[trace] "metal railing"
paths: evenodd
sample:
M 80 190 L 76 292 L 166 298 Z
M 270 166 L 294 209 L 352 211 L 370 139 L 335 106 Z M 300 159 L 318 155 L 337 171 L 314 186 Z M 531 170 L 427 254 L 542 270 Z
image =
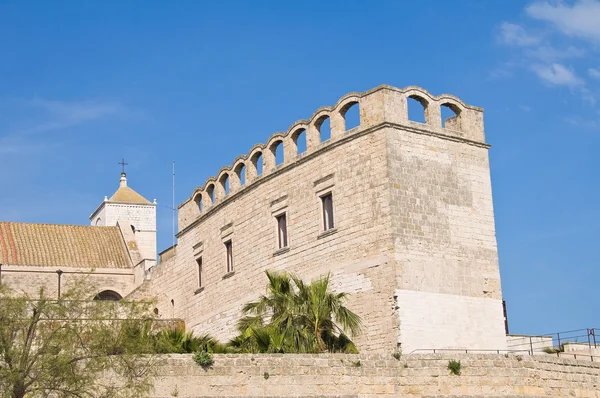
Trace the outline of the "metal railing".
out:
M 507 349 L 457 349 L 453 348 L 417 349 L 410 353 L 442 353 L 446 352 L 461 353 L 513 354 L 526 354 L 530 355 L 545 354 L 555 354 L 559 357 L 566 356 L 600 362 L 600 328 L 587 328 L 546 334 L 542 335 L 507 335 Z M 572 350 L 567 351 L 570 347 Z
M 546 353 L 564 352 L 564 344 L 575 344 L 580 346 L 585 345 L 590 350 L 600 348 L 600 328 L 587 328 L 540 335 L 536 336 L 532 335 L 510 335 L 506 337 L 512 338 L 513 341 L 508 341 L 507 348 L 521 350 L 525 349 L 534 352 L 538 352 L 542 351 Z

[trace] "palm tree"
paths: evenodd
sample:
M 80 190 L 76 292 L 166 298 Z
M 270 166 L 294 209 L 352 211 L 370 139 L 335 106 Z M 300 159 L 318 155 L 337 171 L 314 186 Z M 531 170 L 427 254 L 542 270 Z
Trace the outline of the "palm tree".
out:
M 343 336 L 340 341 L 346 340 L 353 345 L 351 341 L 345 336 L 344 331 L 350 331 L 352 336 L 360 334 L 362 324 L 359 316 L 343 305 L 348 297 L 346 293 L 334 293 L 329 290 L 329 286 L 330 274 L 315 281 L 307 285 L 300 279 L 293 275 L 292 278 L 298 290 L 297 294 L 298 298 L 298 302 L 301 307 L 300 313 L 300 323 L 307 328 L 312 328 L 312 333 L 316 338 L 316 342 L 321 350 L 332 349 L 339 336 Z
M 155 337 L 155 348 L 158 353 L 190 353 L 202 351 L 217 352 L 221 352 L 225 349 L 211 336 L 206 334 L 195 337 L 192 331 L 187 332 L 182 328 L 170 328 L 159 332 Z
M 269 281 L 266 295 L 262 295 L 257 301 L 248 303 L 243 308 L 244 316 L 238 323 L 238 330 L 240 334 L 228 344 L 236 350 L 254 352 L 322 352 L 326 350 L 338 352 L 357 352 L 354 345 L 343 331 L 349 331 L 352 336 L 360 334 L 361 320 L 357 315 L 344 306 L 348 296 L 344 293 L 333 293 L 329 291 L 329 274 L 307 285 L 295 275 L 266 271 Z

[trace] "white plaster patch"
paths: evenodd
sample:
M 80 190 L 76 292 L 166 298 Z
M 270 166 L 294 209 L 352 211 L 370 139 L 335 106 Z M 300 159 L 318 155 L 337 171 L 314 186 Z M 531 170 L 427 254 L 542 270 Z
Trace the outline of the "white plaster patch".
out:
M 506 338 L 504 330 L 504 321 L 501 300 L 406 290 L 396 290 L 398 314 L 400 321 L 400 334 L 399 339 L 404 353 L 410 353 L 416 350 L 439 349 L 506 350 Z

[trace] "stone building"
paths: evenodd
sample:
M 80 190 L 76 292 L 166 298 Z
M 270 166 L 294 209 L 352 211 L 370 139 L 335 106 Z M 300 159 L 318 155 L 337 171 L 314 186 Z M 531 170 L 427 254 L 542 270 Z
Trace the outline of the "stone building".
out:
M 51 297 L 58 297 L 60 293 L 74 276 L 86 275 L 95 288 L 91 295 L 99 299 L 116 300 L 127 295 L 144 281 L 146 270 L 156 264 L 156 203 L 151 203 L 127 186 L 126 173 L 122 173 L 120 183 L 120 187 L 110 199 L 106 199 L 91 216 L 92 226 L 52 224 L 38 224 L 11 222 L 0 222 L 0 279 L 11 287 L 31 296 L 37 296 L 40 288 L 45 287 L 45 294 Z
M 110 269 L 112 281 L 98 283 L 98 292 L 109 289 L 133 299 L 158 298 L 157 310 L 163 318 L 181 318 L 192 331 L 211 334 L 224 342 L 233 336 L 242 305 L 264 293 L 267 269 L 293 272 L 307 281 L 330 273 L 333 288 L 350 294 L 348 306 L 362 317 L 365 329 L 355 341 L 362 352 L 390 352 L 400 347 L 404 353 L 435 348 L 506 349 L 506 344 L 487 145 L 485 141 L 482 109 L 468 105 L 451 95 L 435 96 L 418 87 L 397 88 L 382 85 L 364 93 L 348 93 L 333 106 L 318 109 L 310 119 L 296 122 L 284 133 L 277 133 L 221 169 L 178 207 L 178 244 L 160 253 L 160 263 L 152 267 L 156 241 L 155 206 L 128 188 L 123 174 L 120 189 L 91 215 L 91 227 L 55 226 L 57 234 L 94 234 L 114 236 L 110 247 L 93 238 L 97 246 L 67 247 L 63 250 L 83 253 L 63 261 L 29 259 L 25 262 L 13 261 L 11 239 L 0 238 L 2 260 L 8 270 L 38 270 L 22 277 L 53 285 L 57 267 Z M 424 124 L 409 119 L 408 102 L 416 100 L 422 107 Z M 351 107 L 359 107 L 360 123 L 356 128 L 346 128 L 346 115 Z M 25 239 L 42 234 L 33 229 L 19 234 Z M 0 229 L 5 237 L 15 223 L 4 223 Z M 452 110 L 453 116 L 442 121 L 442 107 Z M 61 258 L 58 249 L 49 249 L 48 258 Z M 19 277 L 15 272 L 6 274 L 4 264 L 2 276 Z M 93 263 L 80 260 L 86 256 L 95 257 Z
M 263 270 L 288 270 L 307 280 L 331 273 L 334 288 L 351 294 L 348 306 L 362 317 L 366 327 L 357 341 L 360 350 L 369 352 L 390 351 L 399 347 L 406 353 L 419 349 L 442 348 L 505 349 L 506 344 L 488 157 L 489 145 L 485 142 L 482 109 L 465 104 L 453 95 L 434 96 L 419 87 L 398 88 L 381 86 L 364 93 L 349 93 L 332 106 L 318 109 L 309 120 L 296 121 L 285 133 L 277 133 L 224 167 L 179 206 L 178 244 L 161 254 L 161 263 L 152 269 L 149 277 L 131 298 L 158 297 L 160 315 L 185 319 L 188 328 L 200 333 L 209 333 L 224 341 L 233 336 L 242 305 L 263 293 L 267 281 Z M 414 99 L 423 106 L 425 124 L 409 120 L 407 103 Z M 345 114 L 353 105 L 360 108 L 360 126 L 346 129 Z M 455 116 L 441 120 L 441 107 L 448 107 Z M 300 136 L 306 140 L 306 151 L 299 153 Z M 324 120 L 329 119 L 330 132 L 323 131 Z M 284 156 L 278 163 L 278 152 Z
M 136 245 L 142 257 L 149 260 L 156 259 L 156 202 L 152 203 L 127 186 L 127 181 L 126 174 L 123 172 L 120 179 L 120 186 L 110 199 L 105 198 L 102 204 L 94 211 L 90 217 L 91 225 L 98 226 L 114 226 L 118 223 L 130 226 L 135 238 Z

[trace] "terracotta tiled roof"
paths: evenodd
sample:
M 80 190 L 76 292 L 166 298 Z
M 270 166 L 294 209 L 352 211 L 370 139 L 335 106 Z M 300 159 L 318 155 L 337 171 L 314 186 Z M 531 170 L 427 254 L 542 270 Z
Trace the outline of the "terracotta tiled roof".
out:
M 151 202 L 146 199 L 132 189 L 126 186 L 121 186 L 112 196 L 109 201 L 112 202 L 130 203 L 139 204 L 151 204 Z
M 39 224 L 4 222 L 0 222 L 0 263 L 14 265 L 53 266 L 62 266 L 92 268 L 127 268 L 132 266 L 118 226 L 104 227 L 49 224 Z

